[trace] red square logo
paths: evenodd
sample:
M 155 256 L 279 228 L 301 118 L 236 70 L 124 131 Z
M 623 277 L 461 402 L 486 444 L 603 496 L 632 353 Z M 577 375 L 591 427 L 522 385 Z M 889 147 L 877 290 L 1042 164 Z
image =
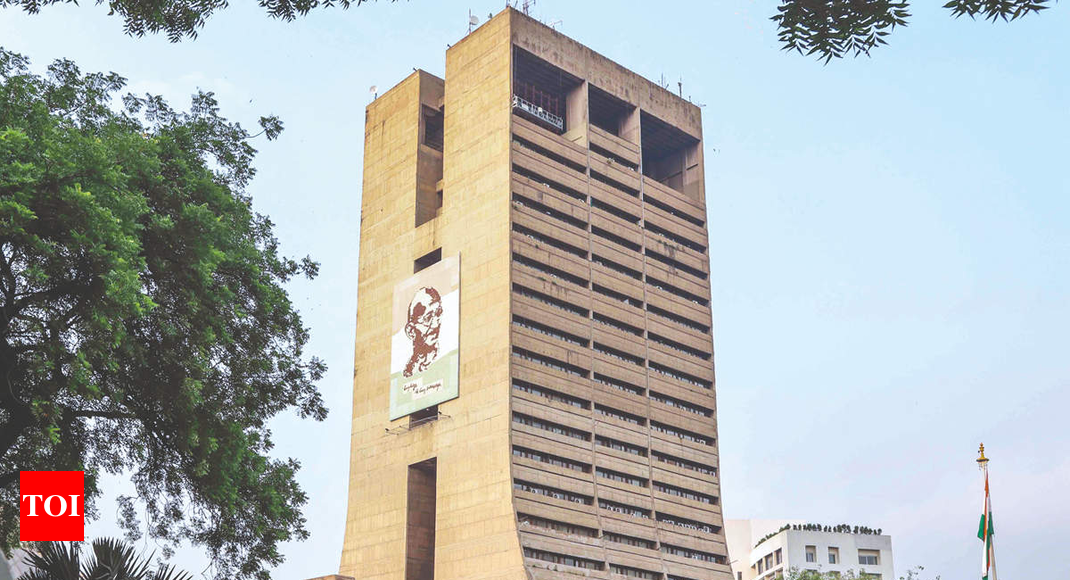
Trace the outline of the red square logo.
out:
M 23 470 L 20 474 L 20 541 L 84 541 L 84 472 L 80 471 L 28 472 Z

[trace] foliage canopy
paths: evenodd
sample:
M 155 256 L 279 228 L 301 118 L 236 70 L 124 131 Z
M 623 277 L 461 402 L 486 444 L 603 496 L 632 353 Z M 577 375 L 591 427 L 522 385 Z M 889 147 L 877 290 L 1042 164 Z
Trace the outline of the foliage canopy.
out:
M 192 580 L 192 575 L 164 564 L 154 569 L 151 564 L 152 555 L 146 558 L 136 553 L 134 548 L 116 539 L 106 538 L 94 540 L 90 546 L 90 553 L 83 555 L 79 544 L 64 542 L 44 542 L 38 551 L 29 553 L 25 559 L 30 569 L 16 580 Z
M 885 39 L 897 26 L 906 26 L 910 17 L 910 0 L 782 0 L 772 19 L 778 26 L 778 37 L 784 50 L 815 56 L 825 62 L 848 55 L 869 55 L 872 49 L 888 43 Z M 990 20 L 1015 20 L 1029 14 L 1039 12 L 1049 7 L 1050 0 L 950 0 L 943 5 L 956 17 L 967 16 L 973 18 L 980 17 Z
M 300 511 L 307 498 L 295 481 L 297 461 L 272 459 L 268 420 L 286 409 L 321 421 L 327 413 L 315 383 L 326 371 L 322 362 L 303 353 L 309 335 L 282 285 L 296 275 L 316 276 L 317 263 L 281 256 L 271 220 L 254 212 L 245 188 L 254 174 L 250 132 L 220 116 L 212 93 L 198 92 L 188 113 L 173 110 L 159 97 L 125 95 L 121 109 L 109 106 L 126 81 L 116 74 L 83 74 L 71 60 L 57 60 L 43 77 L 30 73 L 24 57 L 0 49 L 0 507 L 17 506 L 19 470 L 86 470 L 86 515 L 95 516 L 100 473 L 130 473 L 139 499 L 120 498 L 122 523 L 132 539 L 144 529 L 169 550 L 184 540 L 206 548 L 221 578 L 269 578 L 265 566 L 281 563 L 280 542 L 308 537 Z M 18 510 L 0 509 L 0 546 L 7 550 L 17 543 Z M 261 133 L 273 140 L 283 128 L 277 118 L 263 117 Z

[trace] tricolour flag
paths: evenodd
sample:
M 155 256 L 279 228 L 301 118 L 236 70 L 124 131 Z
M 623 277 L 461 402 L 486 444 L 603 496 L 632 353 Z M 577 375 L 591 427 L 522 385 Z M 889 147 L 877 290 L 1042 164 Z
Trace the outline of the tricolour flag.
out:
M 982 561 L 982 580 L 997 580 L 995 563 L 993 539 L 994 533 L 991 502 L 989 490 L 988 477 L 987 469 L 985 469 L 985 492 L 983 510 L 980 521 L 978 533 L 978 538 L 984 542 L 984 549 Z

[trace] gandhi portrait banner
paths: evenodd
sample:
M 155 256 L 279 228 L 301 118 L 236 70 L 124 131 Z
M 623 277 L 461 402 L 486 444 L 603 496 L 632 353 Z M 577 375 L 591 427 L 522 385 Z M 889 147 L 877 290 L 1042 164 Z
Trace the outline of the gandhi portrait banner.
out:
M 455 256 L 441 260 L 396 285 L 393 294 L 391 337 L 390 395 L 390 419 L 392 420 L 458 397 L 459 289 L 459 258 Z

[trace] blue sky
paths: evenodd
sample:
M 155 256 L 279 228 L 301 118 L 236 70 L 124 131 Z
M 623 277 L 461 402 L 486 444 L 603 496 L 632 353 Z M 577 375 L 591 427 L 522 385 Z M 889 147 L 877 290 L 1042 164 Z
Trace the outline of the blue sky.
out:
M 1059 2 L 1047 13 L 1010 24 L 954 20 L 935 3 L 916 0 L 910 27 L 896 31 L 872 57 L 822 64 L 779 50 L 772 21 L 773 3 L 739 0 L 685 4 L 541 0 L 532 12 L 578 40 L 650 79 L 682 80 L 684 95 L 703 105 L 724 506 L 728 518 L 791 518 L 879 527 L 892 535 L 897 574 L 918 563 L 945 580 L 977 578 L 981 546 L 975 535 L 983 491 L 973 458 L 981 440 L 990 452 L 1000 574 L 1008 577 L 1060 576 L 1070 572 L 1070 465 L 1066 411 L 1070 404 L 1070 178 L 1065 168 L 1070 142 L 1069 7 Z M 345 517 L 364 109 L 371 85 L 389 88 L 417 67 L 443 75 L 445 46 L 465 35 L 468 8 L 483 19 L 503 2 L 444 3 L 415 0 L 325 11 L 286 25 L 241 2 L 213 17 L 196 41 L 170 45 L 163 37 L 128 38 L 104 7 L 49 6 L 36 16 L 0 9 L 0 44 L 30 57 L 39 71 L 54 58 L 73 58 L 85 70 L 115 70 L 129 79 L 132 91 L 159 93 L 181 107 L 196 88 L 216 91 L 224 114 L 253 128 L 259 114 L 279 114 L 287 126 L 279 142 L 260 142 L 259 174 L 250 187 L 257 209 L 272 216 L 285 249 L 292 255 L 310 254 L 323 264 L 317 281 L 292 285 L 293 295 L 312 330 L 312 349 L 331 365 L 321 388 L 333 413 L 320 425 L 283 416 L 274 422 L 277 454 L 300 458 L 311 540 L 285 546 L 286 561 L 273 577 L 297 580 L 337 571 Z M 183 550 L 176 563 L 198 573 L 205 563 L 196 550 Z M 113 533 L 111 505 L 102 504 L 103 517 L 88 533 Z M 127 487 L 117 479 L 107 490 L 114 495 Z

